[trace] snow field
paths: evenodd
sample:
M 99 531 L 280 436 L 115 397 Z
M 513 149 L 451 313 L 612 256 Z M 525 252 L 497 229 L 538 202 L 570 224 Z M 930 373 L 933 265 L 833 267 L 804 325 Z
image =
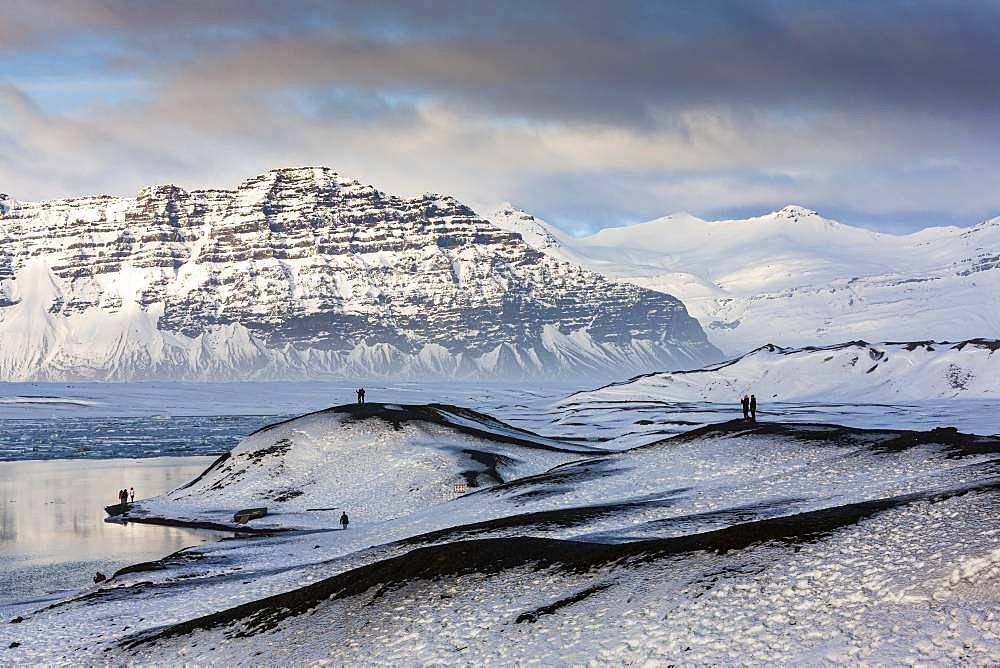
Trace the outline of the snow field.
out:
M 1000 659 L 1000 617 L 993 608 L 999 584 L 996 571 L 979 570 L 968 583 L 980 589 L 980 601 L 956 597 L 950 583 L 955 564 L 974 553 L 990 560 L 996 535 L 979 531 L 978 517 L 995 509 L 995 495 L 971 494 L 936 503 L 924 503 L 893 510 L 838 531 L 824 540 L 794 545 L 775 543 L 725 554 L 692 553 L 649 564 L 612 564 L 586 573 L 520 568 L 494 575 L 468 574 L 443 580 L 413 582 L 401 587 L 323 603 L 310 614 L 288 620 L 276 629 L 251 638 L 227 638 L 224 630 L 200 631 L 187 638 L 164 642 L 138 655 L 155 663 L 177 653 L 193 664 L 219 665 L 226 661 L 253 662 L 260 652 L 276 663 L 444 664 L 449 665 L 547 662 L 601 665 L 624 663 L 763 663 L 834 664 L 866 662 L 911 665 L 958 662 L 985 666 Z M 520 615 L 596 586 L 611 585 L 550 614 L 517 623 Z
M 845 430 L 835 426 L 725 424 L 625 452 L 559 451 L 553 438 L 520 445 L 460 430 L 474 428 L 500 437 L 529 439 L 526 433 L 459 409 L 372 405 L 369 418 L 328 411 L 301 417 L 249 436 L 233 451 L 237 469 L 211 472 L 194 485 L 141 505 L 165 517 L 212 519 L 275 489 L 275 482 L 295 482 L 304 495 L 276 504 L 274 515 L 252 523 L 307 530 L 204 544 L 149 568 L 122 575 L 71 600 L 0 627 L 0 646 L 22 642 L 2 656 L 15 663 L 95 663 L 190 664 L 411 663 L 736 663 L 951 662 L 988 663 L 997 656 L 997 495 L 996 441 L 939 434 L 945 442 L 908 443 L 895 432 Z M 504 459 L 502 478 L 463 496 L 434 495 L 470 465 L 463 451 L 471 448 Z M 125 645 L 162 630 L 272 596 L 290 597 L 262 612 L 135 646 Z M 877 500 L 885 509 L 818 535 L 801 513 L 833 511 Z M 304 591 L 338 577 L 363 589 L 341 597 L 322 597 L 296 614 L 284 613 Z M 731 550 L 662 547 L 729 528 L 743 536 Z M 340 513 L 309 513 L 312 502 L 350 498 L 351 529 L 333 530 Z M 758 527 L 789 517 L 797 528 L 781 540 L 755 537 Z M 504 557 L 485 562 L 469 539 L 493 539 Z M 520 551 L 521 540 L 550 540 L 553 552 Z M 411 567 L 440 572 L 396 582 L 391 578 Z M 276 625 L 261 629 L 262 620 L 277 616 Z M 600 557 L 622 548 L 624 557 Z

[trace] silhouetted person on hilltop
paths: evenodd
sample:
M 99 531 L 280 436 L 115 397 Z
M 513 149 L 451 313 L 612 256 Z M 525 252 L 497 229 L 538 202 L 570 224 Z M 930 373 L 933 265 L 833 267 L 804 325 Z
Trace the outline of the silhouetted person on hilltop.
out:
M 349 519 L 347 513 L 343 512 L 340 518 L 340 523 L 343 530 L 347 529 L 349 523 Z
M 751 394 L 749 402 L 750 417 L 750 421 L 754 423 L 756 422 L 756 410 L 757 404 L 756 400 L 755 395 Z
M 749 396 L 745 394 L 741 401 L 743 416 L 744 421 L 750 421 L 750 412 L 749 414 L 750 406 L 750 401 Z
M 362 387 L 357 390 L 357 403 L 360 405 L 365 402 L 365 391 Z

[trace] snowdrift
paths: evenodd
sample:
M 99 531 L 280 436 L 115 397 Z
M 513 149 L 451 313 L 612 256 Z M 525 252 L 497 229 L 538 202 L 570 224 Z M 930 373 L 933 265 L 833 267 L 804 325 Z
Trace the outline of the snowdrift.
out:
M 269 510 L 267 517 L 250 522 L 251 529 L 336 526 L 340 510 L 346 510 L 355 522 L 371 523 L 403 515 L 455 498 L 467 489 L 472 490 L 543 471 L 570 460 L 604 451 L 545 438 L 505 424 L 483 414 L 453 406 L 368 403 L 331 408 L 260 429 L 244 439 L 194 481 L 162 497 L 139 502 L 125 518 L 140 521 L 172 521 L 228 526 L 236 509 L 266 506 Z
M 572 395 L 568 400 L 575 403 L 632 400 L 736 402 L 746 393 L 755 393 L 759 401 L 803 401 L 859 403 L 960 398 L 969 399 L 991 399 L 1000 397 L 1000 340 L 977 339 L 957 343 L 941 342 L 923 342 L 870 344 L 860 341 L 824 347 L 787 348 L 767 345 L 730 361 L 691 371 L 657 373 L 638 377 L 626 382 Z

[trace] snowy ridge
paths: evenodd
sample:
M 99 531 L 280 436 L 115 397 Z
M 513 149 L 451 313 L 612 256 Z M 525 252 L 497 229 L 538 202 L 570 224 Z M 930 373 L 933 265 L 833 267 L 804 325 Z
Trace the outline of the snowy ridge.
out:
M 873 402 L 896 403 L 901 401 L 943 399 L 990 399 L 1000 397 L 1000 340 L 975 339 L 956 343 L 931 341 L 871 344 L 861 341 L 822 347 L 790 348 L 768 345 L 726 362 L 691 371 L 655 373 L 590 391 L 575 393 L 564 402 L 574 403 L 630 400 L 737 402 L 744 394 L 753 393 L 763 401 Z
M 989 663 L 1000 657 L 995 506 L 1000 488 L 1000 440 L 940 429 L 925 432 L 853 429 L 831 425 L 728 422 L 617 453 L 573 448 L 457 407 L 377 404 L 321 411 L 259 430 L 195 481 L 161 498 L 138 502 L 139 509 L 181 519 L 212 521 L 229 503 L 266 500 L 275 513 L 250 524 L 257 527 L 311 529 L 200 545 L 152 563 L 125 568 L 102 586 L 0 626 L 4 658 L 12 663 L 287 664 L 514 663 L 557 657 L 563 661 L 625 663 Z M 458 479 L 479 483 L 467 493 L 427 493 Z M 273 498 L 279 480 L 303 493 L 284 501 Z M 340 506 L 352 515 L 349 530 L 335 529 Z
M 579 239 L 553 232 L 551 226 L 507 204 L 484 216 L 502 228 L 522 233 L 524 239 L 544 253 L 579 264 L 615 279 L 678 296 L 708 332 L 709 340 L 731 355 L 769 343 L 785 346 L 829 344 L 852 340 L 961 340 L 976 337 L 994 337 L 1000 329 L 1000 301 L 994 298 L 1000 288 L 1000 217 L 968 228 L 940 227 L 904 235 L 878 233 L 837 223 L 803 207 L 791 205 L 775 212 L 743 220 L 704 221 L 685 212 L 626 227 L 605 229 L 591 236 Z
M 565 250 L 571 243 L 571 237 L 545 222 L 518 208 L 509 203 L 504 203 L 484 217 L 498 227 L 505 230 L 519 234 L 523 240 L 531 246 L 546 253 L 566 260 L 572 257 Z
M 135 198 L 100 196 L 33 202 L 4 201 L 0 222 L 0 380 L 267 379 L 375 377 L 444 378 L 613 377 L 622 367 L 637 373 L 654 368 L 684 368 L 721 358 L 677 298 L 617 282 L 533 250 L 518 235 L 498 229 L 452 198 L 437 194 L 404 200 L 342 176 L 325 167 L 277 169 L 244 181 L 236 190 L 186 191 L 175 186 L 145 187 Z
M 330 527 L 337 518 L 328 513 L 335 508 L 349 508 L 369 522 L 399 517 L 455 498 L 457 484 L 472 490 L 543 471 L 579 457 L 606 454 L 602 450 L 545 438 L 466 409 L 442 405 L 416 406 L 370 403 L 332 408 L 260 429 L 242 440 L 236 448 L 216 462 L 196 480 L 160 498 L 142 501 L 126 516 L 135 522 L 166 519 L 231 527 L 233 513 L 241 508 L 268 506 L 268 517 L 252 522 L 253 529 Z

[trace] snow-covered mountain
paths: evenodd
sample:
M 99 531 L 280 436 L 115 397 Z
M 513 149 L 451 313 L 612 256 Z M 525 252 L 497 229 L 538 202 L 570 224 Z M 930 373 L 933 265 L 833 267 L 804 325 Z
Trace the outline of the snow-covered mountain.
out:
M 186 191 L 172 185 L 146 188 L 133 198 L 98 196 L 29 203 L 0 196 L 0 379 L 293 378 L 324 377 L 620 377 L 622 373 L 694 366 L 721 357 L 680 301 L 662 293 L 616 282 L 534 250 L 517 235 L 495 227 L 452 198 L 433 194 L 406 200 L 344 178 L 327 168 L 278 169 L 249 179 L 234 190 Z
M 572 261 L 612 278 L 678 296 L 706 329 L 710 340 L 729 354 L 739 354 L 768 343 L 789 346 L 819 345 L 854 340 L 957 340 L 997 336 L 1000 324 L 1000 217 L 969 228 L 938 227 L 907 235 L 884 234 L 844 225 L 797 205 L 747 220 L 706 221 L 687 214 L 677 214 L 627 227 L 605 229 L 586 238 L 573 238 L 509 204 L 484 216 L 500 227 L 520 233 L 527 242 L 551 256 Z
M 920 342 L 870 344 L 860 341 L 823 347 L 787 348 L 767 345 L 735 359 L 698 370 L 650 374 L 595 390 L 573 394 L 570 403 L 629 401 L 701 401 L 737 403 L 745 393 L 754 393 L 761 401 L 879 402 L 892 402 L 957 398 L 974 399 L 1000 399 L 1000 340 L 971 340 L 957 343 Z

